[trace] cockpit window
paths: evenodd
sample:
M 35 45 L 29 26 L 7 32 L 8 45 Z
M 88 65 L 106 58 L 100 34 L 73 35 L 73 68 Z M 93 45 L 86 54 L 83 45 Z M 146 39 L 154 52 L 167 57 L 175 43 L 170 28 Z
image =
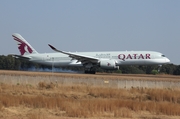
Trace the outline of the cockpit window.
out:
M 163 57 L 165 57 L 165 55 L 160 55 Z

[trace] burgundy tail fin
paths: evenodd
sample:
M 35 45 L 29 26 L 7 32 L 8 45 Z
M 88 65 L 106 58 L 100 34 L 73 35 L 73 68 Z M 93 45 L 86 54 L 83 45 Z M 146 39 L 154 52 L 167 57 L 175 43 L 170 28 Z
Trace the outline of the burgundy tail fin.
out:
M 24 39 L 20 34 L 16 33 L 15 33 L 11 36 L 13 36 L 13 38 L 17 43 L 20 54 L 23 55 L 34 54 L 39 53 Z

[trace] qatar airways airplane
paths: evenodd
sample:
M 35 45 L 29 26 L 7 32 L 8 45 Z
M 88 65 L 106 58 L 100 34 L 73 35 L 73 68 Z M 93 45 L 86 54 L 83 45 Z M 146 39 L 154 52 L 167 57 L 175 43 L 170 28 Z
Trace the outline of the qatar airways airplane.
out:
M 16 41 L 21 55 L 12 55 L 18 58 L 19 58 L 38 63 L 46 65 L 55 66 L 80 66 L 84 67 L 85 73 L 95 74 L 96 73 L 96 69 L 99 67 L 103 69 L 117 69 L 122 65 L 160 65 L 170 63 L 170 60 L 161 53 L 152 51 L 112 51 L 92 52 L 68 52 L 56 49 L 55 47 L 49 44 L 50 48 L 55 51 L 57 52 L 55 53 L 38 53 L 21 35 L 17 33 L 12 34 L 14 40 Z

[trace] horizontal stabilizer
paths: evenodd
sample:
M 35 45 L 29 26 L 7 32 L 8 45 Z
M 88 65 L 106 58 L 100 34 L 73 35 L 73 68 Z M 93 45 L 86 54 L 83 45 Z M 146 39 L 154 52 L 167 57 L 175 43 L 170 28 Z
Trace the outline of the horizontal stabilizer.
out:
M 22 55 L 10 54 L 12 56 L 16 58 L 27 60 L 28 60 L 32 59 L 30 57 L 22 56 Z

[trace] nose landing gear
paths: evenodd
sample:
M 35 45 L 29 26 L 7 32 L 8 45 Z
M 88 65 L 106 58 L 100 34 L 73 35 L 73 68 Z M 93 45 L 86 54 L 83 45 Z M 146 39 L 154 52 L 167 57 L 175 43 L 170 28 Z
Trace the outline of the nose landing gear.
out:
M 160 70 L 162 66 L 163 65 L 158 65 L 158 72 L 160 72 Z

